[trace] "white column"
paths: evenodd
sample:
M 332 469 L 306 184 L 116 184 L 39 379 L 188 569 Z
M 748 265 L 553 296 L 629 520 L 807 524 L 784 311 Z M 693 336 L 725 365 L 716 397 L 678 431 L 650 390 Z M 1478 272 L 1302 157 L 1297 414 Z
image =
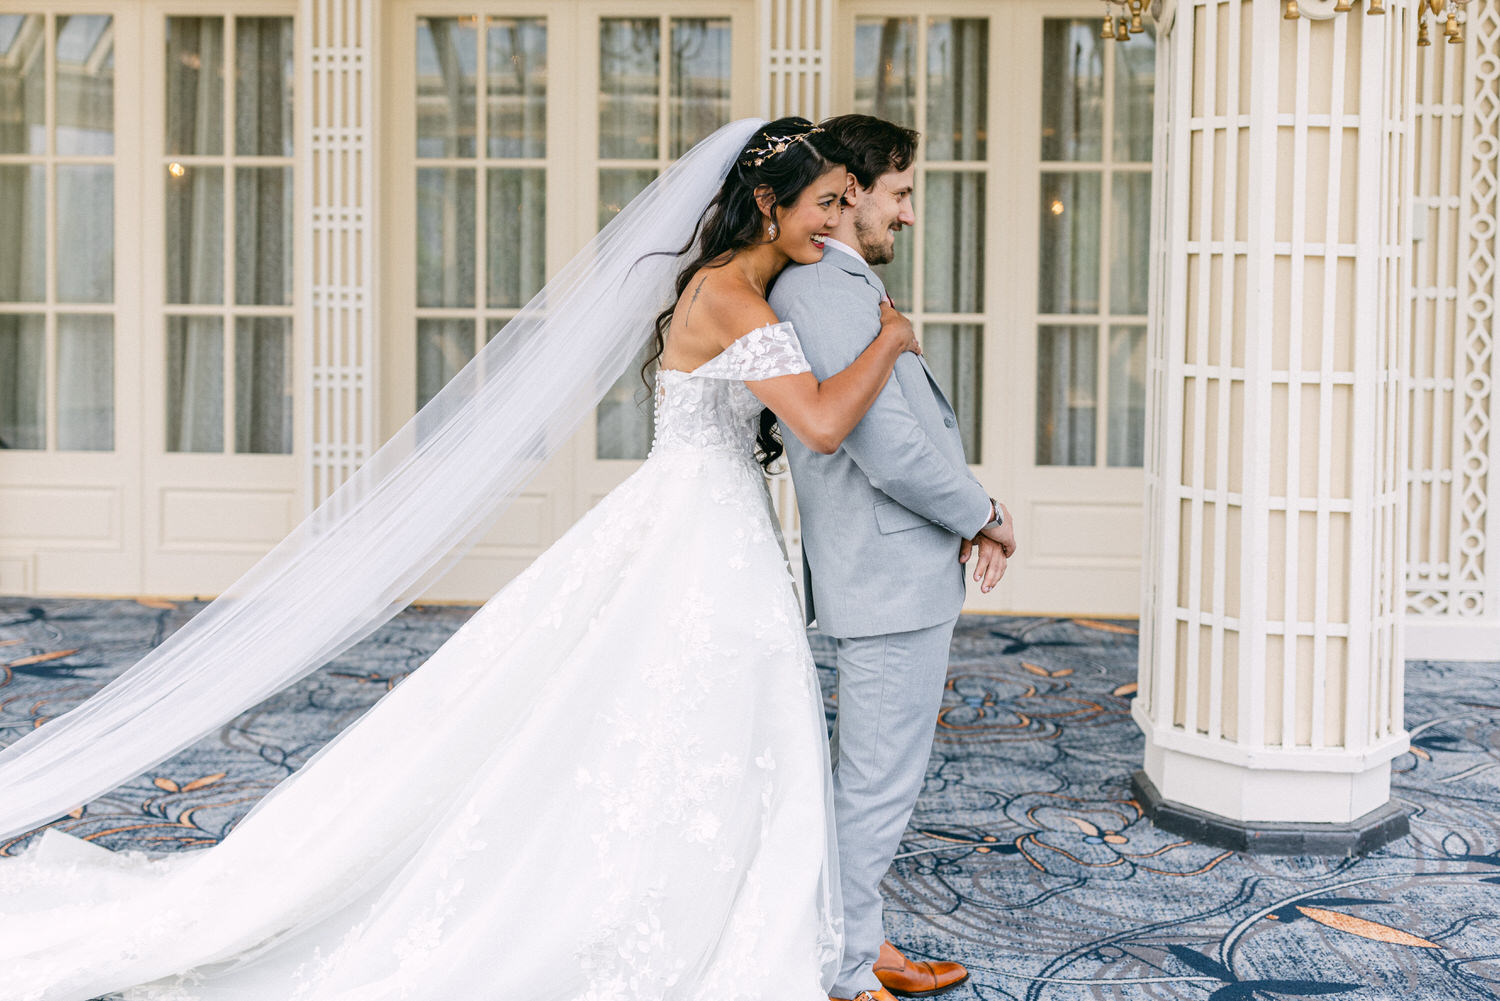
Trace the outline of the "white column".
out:
M 368 458 L 376 444 L 376 399 L 378 352 L 375 319 L 375 252 L 372 224 L 376 202 L 375 89 L 376 0 L 302 0 L 299 10 L 299 46 L 305 54 L 298 82 L 299 148 L 303 151 L 297 175 L 299 261 L 310 277 L 298 316 L 299 370 L 305 373 L 299 411 L 304 456 L 305 497 L 309 509 L 324 500 Z
M 1402 723 L 1401 578 L 1406 458 L 1404 209 L 1410 174 L 1408 132 L 1413 51 L 1408 3 L 1386 0 L 1386 15 L 1333 14 L 1333 1 L 1303 0 L 1302 9 L 1329 19 L 1283 20 L 1281 4 L 1246 0 L 1183 0 L 1161 8 L 1156 272 L 1152 326 L 1148 528 L 1139 693 L 1133 712 L 1147 739 L 1141 791 L 1160 824 L 1263 850 L 1302 850 L 1312 845 L 1287 824 L 1332 825 L 1351 832 L 1346 848 L 1370 847 L 1369 824 L 1391 837 L 1405 820 L 1389 808 L 1389 762 L 1408 746 Z
M 1495 393 L 1495 326 L 1500 295 L 1500 233 L 1500 0 L 1474 0 L 1467 6 L 1464 45 L 1443 44 L 1441 32 L 1418 56 L 1413 221 L 1410 512 L 1406 583 L 1407 653 L 1410 658 L 1493 659 L 1500 657 L 1500 567 L 1494 557 L 1500 530 L 1492 510 L 1493 472 L 1500 461 L 1500 394 Z

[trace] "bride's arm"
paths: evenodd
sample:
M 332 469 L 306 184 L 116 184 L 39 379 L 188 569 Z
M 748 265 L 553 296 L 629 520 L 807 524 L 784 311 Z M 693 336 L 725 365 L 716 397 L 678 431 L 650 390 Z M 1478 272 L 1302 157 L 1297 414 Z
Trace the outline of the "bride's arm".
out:
M 747 386 L 804 445 L 818 453 L 829 454 L 835 452 L 873 404 L 891 375 L 896 361 L 904 351 L 920 352 L 911 324 L 906 318 L 889 305 L 881 303 L 881 331 L 865 350 L 847 368 L 820 382 L 811 372 L 746 382 Z

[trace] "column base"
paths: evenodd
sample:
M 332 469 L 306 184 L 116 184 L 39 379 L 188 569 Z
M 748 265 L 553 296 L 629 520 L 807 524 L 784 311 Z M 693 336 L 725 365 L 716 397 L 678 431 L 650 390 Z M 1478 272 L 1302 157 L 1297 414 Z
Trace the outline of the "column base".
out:
M 1249 822 L 1231 819 L 1163 798 L 1144 770 L 1137 770 L 1132 777 L 1132 789 L 1144 813 L 1152 823 L 1164 830 L 1206 845 L 1252 854 L 1345 857 L 1365 854 L 1410 833 L 1407 814 L 1393 803 L 1387 803 L 1348 823 Z

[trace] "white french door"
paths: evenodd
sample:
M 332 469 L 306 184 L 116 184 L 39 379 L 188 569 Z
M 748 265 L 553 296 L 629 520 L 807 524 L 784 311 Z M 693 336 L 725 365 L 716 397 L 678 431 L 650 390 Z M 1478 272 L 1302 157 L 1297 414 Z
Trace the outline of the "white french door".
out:
M 665 166 L 718 125 L 753 112 L 752 5 L 748 0 L 609 0 L 519 3 L 490 0 L 409 0 L 386 7 L 383 104 L 387 108 L 382 209 L 383 240 L 382 434 L 389 436 L 467 362 L 556 271 Z M 483 599 L 521 569 L 643 460 L 652 435 L 644 385 L 632 370 L 611 391 L 602 406 L 459 564 L 426 595 L 436 599 Z
M 898 0 L 855 0 L 839 9 L 835 106 L 892 119 L 920 130 L 916 228 L 899 235 L 897 260 L 884 270 L 889 291 L 919 325 L 926 356 L 958 412 L 969 458 L 979 478 L 1013 510 L 1022 544 L 1003 585 L 987 597 L 971 590 L 972 609 L 1133 615 L 1139 608 L 1143 474 L 1145 344 L 1154 42 L 1148 33 L 1120 42 L 1101 39 L 1098 4 L 1068 0 L 943 1 L 917 15 Z

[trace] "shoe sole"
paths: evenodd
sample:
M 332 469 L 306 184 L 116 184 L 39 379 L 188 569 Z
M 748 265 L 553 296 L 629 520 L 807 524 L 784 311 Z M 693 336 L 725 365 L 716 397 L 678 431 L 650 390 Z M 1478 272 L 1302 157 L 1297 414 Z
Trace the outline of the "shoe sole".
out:
M 896 990 L 888 987 L 884 989 L 899 997 L 920 998 L 937 996 L 953 990 L 966 983 L 970 976 L 966 971 L 964 976 L 951 984 L 932 990 L 921 992 L 911 992 Z

